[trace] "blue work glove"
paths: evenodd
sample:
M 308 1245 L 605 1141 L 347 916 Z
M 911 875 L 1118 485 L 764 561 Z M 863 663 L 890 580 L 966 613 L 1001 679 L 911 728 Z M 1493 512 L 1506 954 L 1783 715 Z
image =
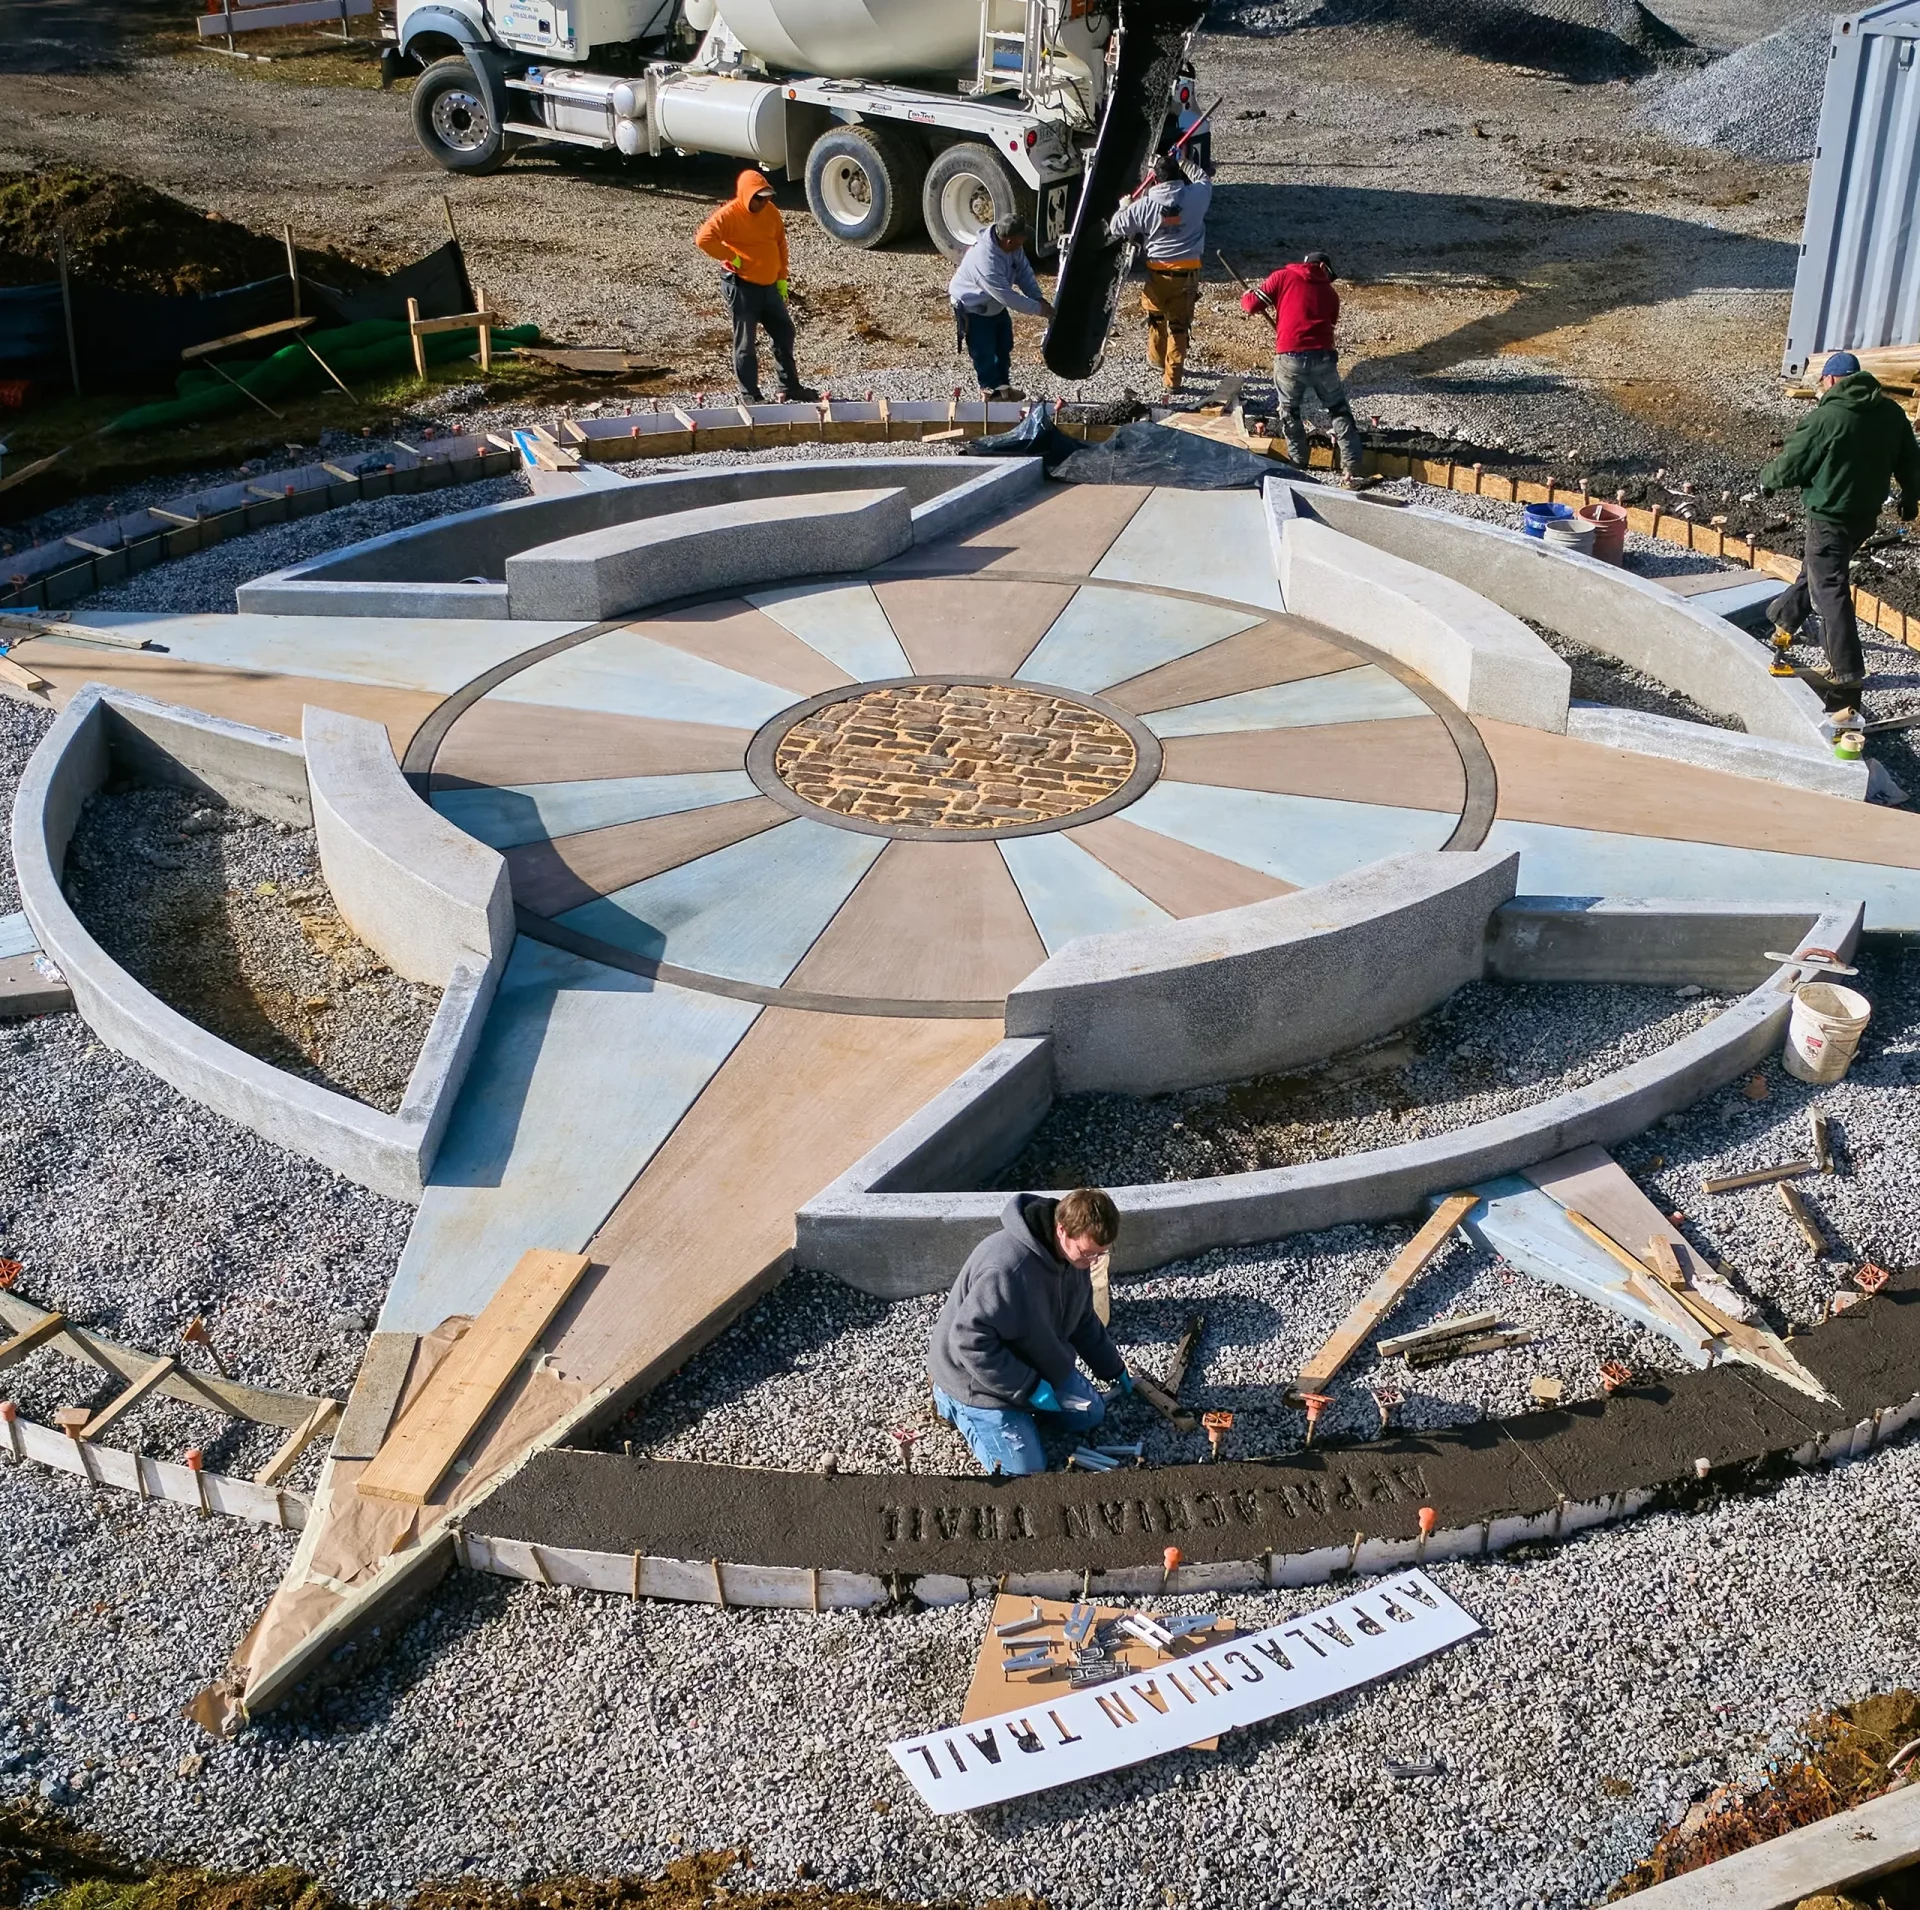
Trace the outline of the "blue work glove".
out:
M 1060 1401 L 1050 1383 L 1043 1377 L 1038 1382 L 1031 1393 L 1029 1403 L 1033 1410 L 1056 1413 L 1062 1410 Z
M 1115 1384 L 1116 1388 L 1122 1395 L 1130 1396 L 1135 1392 L 1134 1383 L 1130 1372 L 1124 1366 Z

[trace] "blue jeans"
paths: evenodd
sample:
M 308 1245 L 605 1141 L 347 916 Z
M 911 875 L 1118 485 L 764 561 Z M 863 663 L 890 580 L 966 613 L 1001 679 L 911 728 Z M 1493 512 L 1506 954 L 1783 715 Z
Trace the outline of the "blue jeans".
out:
M 991 316 L 969 312 L 956 306 L 956 320 L 983 394 L 1009 384 L 1014 335 L 1010 312 L 1004 310 Z
M 1329 426 L 1343 472 L 1354 477 L 1363 471 L 1365 456 L 1364 446 L 1338 366 L 1337 353 L 1332 350 L 1275 355 L 1273 363 L 1282 434 L 1289 461 L 1305 469 L 1310 448 L 1301 413 L 1307 396 L 1317 396 L 1328 412 Z
M 1043 1472 L 1048 1468 L 1035 1413 L 1020 1408 L 983 1408 L 960 1404 L 935 1386 L 936 1411 L 962 1435 L 983 1471 L 1021 1477 Z M 1057 1391 L 1062 1411 L 1045 1415 L 1054 1430 L 1069 1430 L 1082 1438 L 1099 1427 L 1105 1418 L 1105 1400 L 1076 1370 Z

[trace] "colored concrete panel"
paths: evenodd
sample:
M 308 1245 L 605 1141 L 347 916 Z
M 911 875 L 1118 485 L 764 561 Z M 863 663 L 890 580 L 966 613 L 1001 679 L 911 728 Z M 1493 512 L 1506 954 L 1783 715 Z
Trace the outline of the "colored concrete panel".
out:
M 884 839 L 798 818 L 571 911 L 558 918 L 563 925 L 643 956 L 703 972 L 770 986 L 783 983 L 886 845 Z
M 280 673 L 450 693 L 498 664 L 582 626 L 576 621 L 524 621 L 218 614 L 178 615 L 98 612 L 83 617 L 86 624 L 162 645 L 173 660 L 233 669 Z M 104 660 L 116 656 L 95 646 L 73 646 Z
M 794 1242 L 794 1212 L 986 1053 L 1000 1037 L 999 1021 L 876 1019 L 769 1008 L 592 1242 L 589 1252 L 608 1270 L 554 1350 L 561 1372 L 592 1386 L 650 1386 L 680 1365 L 777 1277 Z
M 1336 673 L 1280 684 L 1148 714 L 1147 725 L 1162 738 L 1396 719 L 1430 715 L 1426 705 L 1393 676 L 1371 664 Z
M 1072 598 L 1071 586 L 948 577 L 881 582 L 875 592 L 918 675 L 1012 676 Z
M 1334 644 L 1312 627 L 1287 619 L 1271 619 L 1192 655 L 1109 687 L 1103 694 L 1126 709 L 1141 713 L 1211 700 L 1270 685 L 1354 669 L 1362 660 L 1352 651 Z
M 749 798 L 756 793 L 750 777 L 742 769 L 668 775 L 551 782 L 439 791 L 432 798 L 434 808 L 461 830 L 499 849 L 612 827 L 616 825 Z
M 698 606 L 637 622 L 631 627 L 638 633 L 765 682 L 792 689 L 798 697 L 811 696 L 854 680 L 842 669 L 763 612 L 737 601 Z
M 1013 571 L 1084 576 L 1093 569 L 1150 493 L 1146 487 L 1089 485 L 1050 486 L 1036 502 L 976 531 L 958 544 L 934 543 L 923 546 L 884 567 L 878 574 L 887 577 L 932 573 L 947 575 Z
M 0 960 L 32 955 L 39 950 L 38 937 L 22 911 L 0 916 Z
M 1156 488 L 1091 573 L 1098 579 L 1155 584 L 1277 610 L 1284 608 L 1274 572 L 1264 503 L 1258 490 L 1207 492 Z
M 748 729 L 540 706 L 493 694 L 472 705 L 452 726 L 434 762 L 434 789 L 468 785 L 523 785 L 550 779 L 558 768 L 577 778 L 669 775 L 741 768 L 753 731 Z
M 1145 927 L 1171 920 L 1171 914 L 1061 832 L 1003 840 L 998 845 L 1049 955 L 1077 937 Z
M 800 698 L 784 687 L 762 681 L 626 629 L 609 632 L 531 666 L 511 679 L 512 698 L 521 702 L 755 729 Z
M 1095 692 L 1211 646 L 1261 621 L 1252 614 L 1146 593 L 1089 585 L 1079 590 L 1049 628 L 1018 673 L 1027 680 Z
M 14 646 L 9 654 L 48 681 L 56 701 L 62 704 L 89 682 L 126 690 L 289 737 L 301 735 L 303 709 L 311 705 L 384 723 L 397 759 L 418 727 L 441 701 L 437 692 L 399 689 L 307 676 L 276 675 L 176 661 L 168 656 L 40 640 Z
M 1400 806 L 1440 810 L 1457 815 L 1466 799 L 1466 777 L 1457 749 L 1445 725 L 1431 714 L 1416 718 L 1174 738 L 1166 745 L 1164 775 L 1172 780 L 1361 801 L 1389 792 Z
M 1872 931 L 1920 932 L 1920 871 L 1911 867 L 1497 819 L 1485 840 L 1488 848 L 1518 849 L 1522 852 L 1521 891 L 1527 893 L 1795 904 L 1865 902 L 1865 926 Z M 1835 803 L 1835 807 L 1858 813 L 1863 805 Z
M 913 675 L 913 669 L 870 584 L 809 585 L 748 594 L 747 601 L 856 682 Z
M 991 843 L 900 841 L 891 841 L 791 977 L 791 986 L 813 992 L 883 999 L 998 1001 L 1045 958 L 1045 952 L 1005 863 Z
M 1667 838 L 1818 855 L 1837 850 L 1862 860 L 1920 869 L 1920 815 L 1833 797 L 1687 764 L 1628 754 L 1590 742 L 1482 720 L 1478 726 L 1495 764 L 1499 787 L 1497 814 L 1503 818 Z
M 1172 916 L 1185 918 L 1271 899 L 1290 892 L 1293 885 L 1241 864 L 1140 827 L 1116 814 L 1066 832 L 1070 838 Z
M 477 1314 L 525 1250 L 581 1250 L 746 1031 L 758 1010 L 753 1004 L 667 987 L 522 939 L 514 949 L 379 1321 L 378 1331 L 424 1333 L 452 1314 Z
M 505 852 L 515 902 L 536 914 L 553 917 L 785 822 L 788 812 L 758 794 L 749 799 L 624 824 L 549 841 L 530 842 Z
M 1455 817 L 1431 811 L 1258 791 L 1235 790 L 1163 780 L 1126 811 L 1127 819 L 1139 826 L 1249 866 L 1296 886 L 1307 887 L 1390 855 L 1440 848 L 1453 831 Z

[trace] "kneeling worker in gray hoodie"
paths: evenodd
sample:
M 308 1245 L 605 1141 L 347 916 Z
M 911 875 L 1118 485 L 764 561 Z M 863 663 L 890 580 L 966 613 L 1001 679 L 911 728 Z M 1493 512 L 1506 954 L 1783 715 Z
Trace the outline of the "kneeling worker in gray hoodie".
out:
M 1088 1271 L 1117 1238 L 1120 1218 L 1111 1198 L 1099 1189 L 1080 1188 L 1057 1201 L 1026 1193 L 1012 1197 L 1000 1231 L 981 1243 L 967 1259 L 936 1320 L 927 1362 L 938 1412 L 961 1433 L 984 1470 L 1018 1476 L 1043 1472 L 1047 1461 L 1035 1415 L 1043 1412 L 1084 1438 L 1105 1419 L 1105 1400 L 1080 1376 L 1075 1359 L 1126 1394 L 1133 1390 L 1126 1366 L 1095 1309 Z

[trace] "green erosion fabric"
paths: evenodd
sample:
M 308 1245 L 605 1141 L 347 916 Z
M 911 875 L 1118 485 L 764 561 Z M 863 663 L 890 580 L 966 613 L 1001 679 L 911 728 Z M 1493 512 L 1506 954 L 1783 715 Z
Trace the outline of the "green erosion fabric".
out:
M 221 373 L 198 365 L 181 372 L 176 382 L 177 398 L 137 407 L 112 420 L 107 431 L 120 434 L 171 428 L 234 410 L 248 401 L 239 387 L 268 402 L 333 387 L 313 354 L 317 353 L 349 387 L 401 373 L 412 367 L 412 347 L 406 323 L 392 320 L 370 320 L 309 334 L 313 351 L 302 342 L 290 343 L 263 360 L 223 360 Z M 470 356 L 479 348 L 476 328 L 430 335 L 422 341 L 430 365 Z M 539 341 L 539 327 L 530 324 L 493 330 L 493 348 L 497 353 Z

